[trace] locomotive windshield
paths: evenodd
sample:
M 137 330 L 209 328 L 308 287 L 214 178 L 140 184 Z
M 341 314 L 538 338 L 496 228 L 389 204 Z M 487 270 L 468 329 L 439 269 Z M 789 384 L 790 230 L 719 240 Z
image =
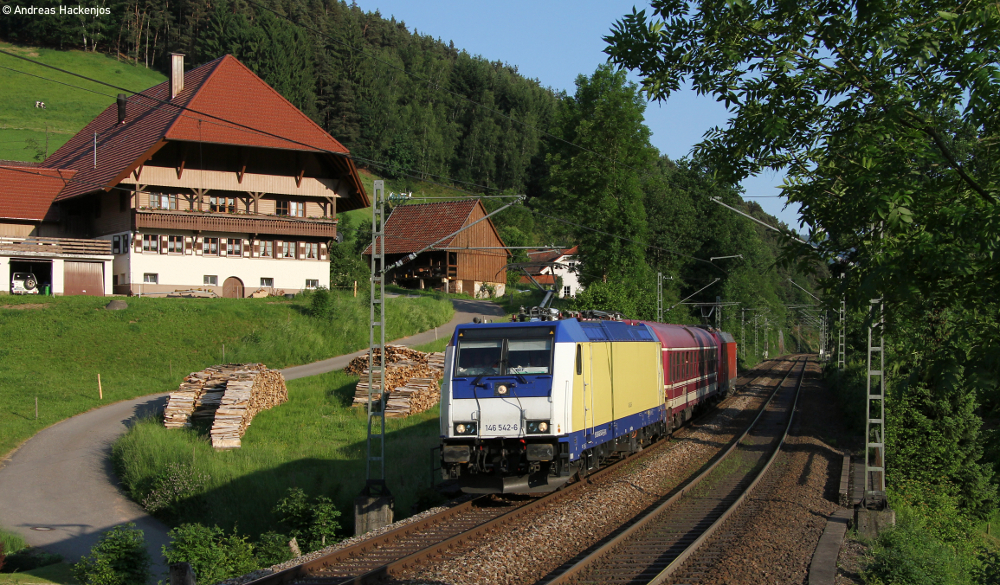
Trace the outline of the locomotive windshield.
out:
M 551 373 L 553 341 L 549 328 L 508 328 L 488 330 L 468 330 L 468 336 L 460 339 L 458 344 L 455 375 L 458 377 L 469 376 L 518 375 L 535 375 Z M 506 335 L 503 339 L 484 339 L 487 335 L 491 337 Z

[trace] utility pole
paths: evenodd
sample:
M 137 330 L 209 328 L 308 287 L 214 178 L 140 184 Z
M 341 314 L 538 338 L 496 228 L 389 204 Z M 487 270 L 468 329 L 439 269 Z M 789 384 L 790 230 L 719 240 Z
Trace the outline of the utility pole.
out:
M 663 321 L 663 277 L 662 272 L 657 272 L 657 322 L 662 323 Z
M 721 297 L 717 295 L 716 300 L 716 329 L 721 331 L 721 316 L 722 304 Z
M 387 398 L 385 384 L 385 283 L 386 273 L 384 260 L 385 240 L 384 235 L 385 213 L 385 201 L 384 180 L 374 181 L 372 208 L 372 244 L 370 284 L 370 323 L 368 371 L 366 486 L 355 500 L 355 524 L 356 536 L 392 523 L 394 500 L 386 484 L 385 463 L 385 405 Z
M 868 330 L 867 387 L 866 414 L 865 485 L 863 505 L 869 509 L 881 509 L 885 504 L 886 493 L 885 470 L 885 414 L 884 391 L 885 387 L 884 364 L 884 319 L 882 299 L 872 299 L 870 303 L 873 314 Z M 874 341 L 874 329 L 878 330 L 877 346 Z M 873 369 L 873 361 L 877 361 L 877 369 Z
M 758 344 L 758 316 L 756 313 L 754 316 L 754 349 L 755 347 L 754 356 L 755 360 L 759 359 Z
M 838 334 L 838 371 L 843 371 L 846 364 L 846 323 L 845 319 L 846 315 L 846 306 L 845 299 L 842 295 L 840 306 L 839 318 L 840 326 Z
M 740 349 L 742 352 L 744 359 L 746 358 L 745 339 L 745 313 L 746 309 L 741 309 L 741 332 Z

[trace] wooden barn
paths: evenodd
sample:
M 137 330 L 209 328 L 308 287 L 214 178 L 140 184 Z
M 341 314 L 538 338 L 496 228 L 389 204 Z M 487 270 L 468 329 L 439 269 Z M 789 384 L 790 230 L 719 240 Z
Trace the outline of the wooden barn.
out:
M 448 239 L 443 240 L 411 261 L 390 272 L 387 281 L 410 288 L 430 288 L 480 297 L 484 284 L 492 289 L 494 296 L 504 295 L 509 254 L 491 220 L 486 219 Z M 390 265 L 406 255 L 413 253 L 485 217 L 487 213 L 479 200 L 466 200 L 401 206 L 394 208 L 384 226 L 386 264 Z M 371 246 L 365 252 L 365 260 L 370 262 Z

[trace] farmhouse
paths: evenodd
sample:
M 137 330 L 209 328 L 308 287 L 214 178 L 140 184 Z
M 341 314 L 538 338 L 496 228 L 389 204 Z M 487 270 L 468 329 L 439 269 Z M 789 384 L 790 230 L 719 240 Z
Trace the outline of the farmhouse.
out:
M 402 286 L 413 288 L 432 288 L 475 296 L 484 295 L 484 287 L 495 296 L 502 296 L 505 290 L 507 261 L 509 254 L 490 219 L 483 220 L 487 214 L 481 202 L 477 200 L 456 201 L 397 206 L 385 222 L 385 263 L 389 265 L 432 244 L 434 247 L 419 254 L 416 258 L 389 272 L 388 280 Z M 364 253 L 370 263 L 371 249 L 370 245 Z M 451 236 L 463 227 L 472 225 L 467 229 Z
M 577 257 L 579 250 L 577 245 L 571 248 L 554 250 L 550 249 L 528 251 L 529 264 L 525 265 L 524 270 L 529 276 L 523 276 L 520 281 L 523 285 L 536 283 L 546 288 L 554 288 L 560 278 L 562 283 L 562 288 L 556 293 L 562 298 L 569 298 L 574 297 L 583 289 L 579 282 L 578 273 L 580 263 Z
M 89 286 L 86 294 L 145 294 L 199 288 L 229 297 L 242 297 L 260 288 L 290 292 L 329 285 L 328 246 L 337 239 L 337 212 L 366 207 L 370 204 L 348 150 L 236 59 L 228 55 L 185 73 L 182 55 L 173 54 L 169 81 L 129 97 L 123 95 L 39 167 L 28 167 L 48 189 L 23 188 L 21 198 L 37 207 L 48 197 L 49 207 L 23 220 L 18 236 L 33 241 L 41 237 L 100 240 L 111 259 L 91 271 L 104 282 L 100 292 Z M 48 278 L 55 285 L 58 266 L 52 265 Z M 10 257 L 9 272 L 22 259 Z M 70 292 L 54 285 L 57 294 Z

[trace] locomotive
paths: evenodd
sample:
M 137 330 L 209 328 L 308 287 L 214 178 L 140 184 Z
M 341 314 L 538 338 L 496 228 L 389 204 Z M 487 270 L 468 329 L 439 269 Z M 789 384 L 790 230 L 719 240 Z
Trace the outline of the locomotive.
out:
M 455 480 L 465 493 L 536 493 L 556 490 L 579 472 L 584 475 L 601 466 L 609 457 L 631 453 L 670 433 L 690 418 L 695 409 L 720 399 L 734 390 L 736 377 L 736 345 L 732 335 L 714 329 L 629 320 L 589 320 L 575 318 L 562 320 L 458 325 L 446 350 L 441 406 L 441 469 L 443 478 Z

